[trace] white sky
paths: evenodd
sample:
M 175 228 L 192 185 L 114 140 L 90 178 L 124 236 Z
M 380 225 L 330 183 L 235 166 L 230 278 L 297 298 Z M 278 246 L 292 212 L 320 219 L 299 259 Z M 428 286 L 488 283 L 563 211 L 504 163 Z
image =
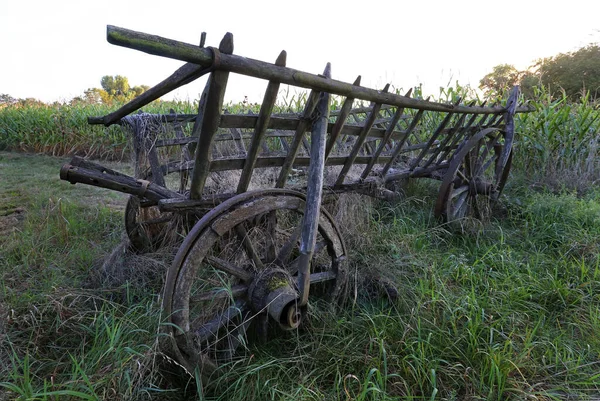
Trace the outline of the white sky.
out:
M 108 24 L 197 44 L 202 30 L 207 32 L 207 45 L 217 46 L 226 31 L 234 33 L 234 54 L 272 62 L 283 48 L 288 52 L 287 66 L 313 73 L 321 73 L 327 61 L 332 62 L 333 78 L 351 82 L 362 74 L 362 85 L 379 89 L 389 82 L 397 88 L 407 89 L 422 82 L 425 93 L 438 93 L 439 87 L 456 82 L 477 87 L 479 80 L 497 64 L 506 63 L 525 69 L 535 59 L 573 50 L 592 42 L 600 42 L 600 0 L 518 0 L 490 1 L 482 0 L 356 1 L 299 0 L 291 2 L 280 1 L 197 0 L 193 1 L 59 0 L 0 0 L 0 92 L 19 98 L 33 97 L 44 101 L 65 100 L 82 94 L 85 89 L 99 86 L 102 75 L 125 75 L 132 86 L 146 84 L 152 86 L 164 79 L 183 63 L 108 44 L 105 30 Z M 240 101 L 246 94 L 251 102 L 260 102 L 266 83 L 251 79 L 230 78 L 225 100 Z M 181 89 L 174 94 L 179 99 L 196 99 L 204 86 L 200 80 Z

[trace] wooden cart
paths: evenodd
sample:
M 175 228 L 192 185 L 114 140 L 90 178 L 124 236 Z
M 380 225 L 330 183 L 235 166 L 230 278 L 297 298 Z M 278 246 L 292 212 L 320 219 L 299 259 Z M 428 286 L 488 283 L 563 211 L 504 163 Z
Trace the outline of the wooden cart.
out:
M 91 124 L 121 124 L 131 126 L 135 135 L 136 173 L 134 178 L 78 157 L 61 168 L 61 178 L 72 183 L 85 183 L 131 194 L 126 210 L 125 226 L 133 248 L 140 252 L 158 248 L 174 237 L 186 236 L 166 277 L 163 305 L 167 322 L 165 326 L 172 341 L 171 354 L 191 372 L 198 366 L 205 375 L 214 371 L 222 362 L 230 359 L 252 330 L 264 337 L 269 324 L 288 330 L 297 328 L 302 322 L 310 298 L 317 295 L 335 299 L 343 294 L 346 282 L 346 246 L 333 218 L 321 207 L 322 197 L 343 192 L 357 192 L 388 199 L 396 197 L 395 185 L 409 178 L 429 177 L 442 181 L 434 213 L 446 222 L 484 215 L 501 193 L 510 171 L 514 133 L 513 114 L 528 111 L 527 107 L 517 107 L 518 88 L 514 88 L 505 105 L 445 104 L 411 98 L 410 91 L 403 96 L 389 92 L 389 85 L 379 91 L 360 86 L 360 76 L 351 84 L 332 79 L 329 63 L 319 76 L 286 67 L 286 52 L 282 52 L 273 64 L 234 55 L 232 34 L 227 34 L 216 48 L 197 46 L 111 26 L 107 27 L 109 43 L 187 62 L 176 73 L 108 116 L 88 118 Z M 199 103 L 197 115 L 152 115 L 131 113 L 168 92 L 209 73 L 208 81 Z M 223 112 L 224 92 L 231 72 L 269 81 L 258 114 L 228 114 Z M 277 114 L 273 110 L 281 83 L 310 90 L 299 113 Z M 344 99 L 339 110 L 329 111 L 332 94 Z

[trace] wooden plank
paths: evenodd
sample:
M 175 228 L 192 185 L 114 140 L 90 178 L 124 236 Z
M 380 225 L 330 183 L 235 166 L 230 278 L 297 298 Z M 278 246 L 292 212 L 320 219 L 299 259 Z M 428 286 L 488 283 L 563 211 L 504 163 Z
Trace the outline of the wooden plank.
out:
M 107 174 L 97 169 L 87 169 L 66 164 L 61 167 L 60 174 L 60 178 L 73 184 L 80 183 L 118 191 L 150 200 L 154 203 L 161 199 L 170 198 L 179 198 L 183 196 L 164 187 L 145 180 L 139 180 L 129 176 L 121 175 Z
M 330 133 L 329 141 L 327 143 L 325 153 L 325 158 L 329 157 L 334 145 L 338 139 L 339 136 L 343 128 L 346 123 L 346 120 L 352 108 L 352 106 L 355 98 L 347 97 L 337 115 L 336 121 Z M 361 78 L 360 74 L 354 81 L 353 85 L 358 86 L 360 85 Z
M 321 201 L 323 189 L 323 176 L 325 164 L 325 151 L 328 121 L 329 117 L 329 107 L 330 97 L 329 93 L 322 93 L 316 109 L 317 117 L 314 122 L 311 133 L 311 161 L 309 167 L 306 194 L 306 204 L 302 224 L 302 232 L 300 238 L 298 272 L 299 296 L 299 306 L 307 305 L 310 285 L 310 270 L 311 260 L 315 247 L 317 236 L 319 219 L 321 211 Z M 328 62 L 323 74 L 324 79 L 331 79 L 331 66 Z
M 334 186 L 339 186 L 343 184 L 344 180 L 360 150 L 373 125 L 378 116 L 382 104 L 375 104 L 369 113 L 362 129 L 346 162 L 342 168 L 339 174 Z M 387 83 L 382 92 L 388 92 L 391 84 Z
M 457 144 L 462 140 L 464 141 L 471 131 L 471 127 L 473 124 L 480 116 L 474 113 L 469 119 L 465 125 L 458 128 L 457 132 L 451 136 L 447 137 L 452 139 L 449 143 L 443 144 L 440 147 L 441 152 L 435 163 L 442 163 L 448 156 L 451 150 L 456 149 Z
M 413 169 L 418 166 L 418 165 L 435 142 L 445 128 L 449 123 L 455 114 L 451 112 L 447 113 L 445 117 L 429 139 L 426 146 L 420 153 L 412 162 L 410 168 Z M 460 98 L 455 102 L 455 106 L 456 105 L 460 104 L 461 98 Z
M 510 152 L 511 152 L 514 135 L 514 116 L 518 101 L 519 91 L 519 87 L 515 86 L 512 90 L 507 101 L 506 111 L 503 116 L 505 127 L 504 131 L 505 133 L 504 140 L 505 138 L 505 144 L 502 149 L 496 168 L 495 175 L 495 181 L 499 183 L 500 178 L 504 171 Z
M 108 126 L 118 122 L 122 118 L 148 104 L 166 94 L 188 83 L 193 81 L 210 72 L 210 68 L 191 63 L 187 63 L 178 69 L 169 77 L 150 89 L 141 94 L 117 110 L 103 117 L 88 117 L 88 124 L 101 124 Z
M 264 143 L 264 139 L 274 106 L 279 88 L 279 83 L 271 81 L 268 84 L 259 114 L 252 141 L 248 150 L 245 163 L 240 178 L 237 189 L 237 193 L 242 193 L 247 190 L 250 182 L 260 147 Z M 275 65 L 280 66 L 285 66 L 286 62 L 286 52 L 282 51 L 276 60 Z
M 198 144 L 195 153 L 195 160 L 190 191 L 190 199 L 200 199 L 202 194 L 209 171 L 213 138 L 219 126 L 224 95 L 229 75 L 228 71 L 215 70 L 212 74 L 207 84 L 209 87 L 202 116 L 198 115 L 201 120 L 201 126 L 198 138 Z M 222 40 L 219 47 L 219 52 L 223 54 L 231 54 L 233 51 L 233 36 L 229 32 Z
M 298 153 L 299 147 L 305 134 L 309 128 L 310 122 L 310 118 L 317 105 L 320 93 L 315 91 L 311 91 L 306 102 L 302 117 L 299 119 L 293 139 L 286 157 L 282 165 L 276 184 L 276 188 L 284 188 L 288 176 L 293 166 Z
M 494 108 L 487 108 L 460 106 L 426 101 L 405 97 L 391 93 L 382 93 L 376 90 L 357 86 L 347 83 L 300 71 L 285 67 L 276 66 L 270 63 L 235 55 L 221 54 L 218 69 L 291 85 L 369 101 L 403 107 L 434 111 L 455 112 L 462 112 L 478 114 L 490 114 L 504 111 L 504 107 Z M 205 66 L 213 66 L 214 56 L 210 50 L 174 40 L 108 25 L 107 30 L 107 39 L 109 43 L 137 50 L 156 55 L 180 60 Z M 517 111 L 532 111 L 528 108 L 524 110 L 517 109 Z
M 370 173 L 373 167 L 378 161 L 381 154 L 390 140 L 391 136 L 399 121 L 404 112 L 404 108 L 399 106 L 394 114 L 379 145 L 374 154 L 361 175 L 361 180 L 365 180 Z M 412 93 L 412 87 L 405 95 L 406 97 L 410 97 Z
M 462 129 L 463 124 L 468 114 L 461 114 L 457 121 L 453 124 L 451 128 L 445 132 L 445 137 L 443 141 L 432 151 L 430 157 L 422 167 L 427 168 L 439 155 L 447 146 L 449 142 L 453 139 L 455 135 L 459 135 L 459 134 Z M 474 105 L 476 101 L 472 101 L 469 105 Z
M 479 122 L 475 131 L 477 132 L 481 130 L 479 127 L 484 120 L 489 116 L 484 114 L 483 116 L 473 114 L 465 126 L 456 134 L 454 136 L 451 143 L 443 151 L 436 163 L 441 163 L 446 160 L 450 151 L 457 148 L 457 144 L 461 141 L 461 139 L 465 140 L 471 132 L 471 128 L 475 121 L 479 118 Z M 487 101 L 482 104 L 483 107 Z
M 386 164 L 381 174 L 385 177 L 395 159 L 400 153 L 411 132 L 412 132 L 417 125 L 421 118 L 425 110 L 418 110 L 416 114 L 411 121 L 411 122 L 404 137 L 400 140 L 395 149 L 390 160 Z

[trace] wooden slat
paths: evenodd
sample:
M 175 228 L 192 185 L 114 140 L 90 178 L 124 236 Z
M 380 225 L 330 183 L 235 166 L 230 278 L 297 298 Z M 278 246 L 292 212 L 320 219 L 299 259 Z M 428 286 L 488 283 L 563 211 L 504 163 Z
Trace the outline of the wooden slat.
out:
M 346 119 L 351 111 L 354 100 L 355 98 L 347 97 L 337 115 L 336 121 L 330 133 L 329 139 L 326 146 L 325 154 L 325 158 L 329 157 L 334 145 L 338 139 L 339 136 L 343 128 L 346 123 Z M 361 79 L 360 74 L 354 81 L 353 85 L 359 86 Z
M 422 116 L 425 110 L 419 110 L 413 118 L 410 124 L 404 137 L 400 140 L 395 149 L 390 160 L 387 162 L 382 171 L 382 176 L 386 176 L 393 163 L 395 158 L 399 155 L 402 150 L 402 148 L 407 140 L 410 134 L 414 129 L 418 123 Z
M 433 145 L 454 116 L 454 113 L 451 112 L 446 114 L 445 118 L 443 120 L 431 136 L 427 142 L 427 145 L 420 153 L 412 162 L 410 168 L 413 169 L 418 166 L 418 165 L 424 157 L 426 153 L 430 150 Z M 455 105 L 459 105 L 462 99 L 460 97 L 455 103 Z
M 457 121 L 453 125 L 448 131 L 445 135 L 444 139 L 436 149 L 432 150 L 431 154 L 429 158 L 423 166 L 425 169 L 429 166 L 447 146 L 450 141 L 456 136 L 460 136 L 463 124 L 468 114 L 461 114 Z M 469 105 L 470 106 L 474 105 L 476 101 L 472 101 Z
M 237 189 L 238 194 L 247 191 L 252 175 L 253 171 L 260 148 L 264 142 L 264 138 L 266 133 L 279 89 L 280 84 L 272 81 L 268 83 L 259 114 L 252 141 L 248 150 L 244 167 L 242 171 Z M 275 65 L 282 67 L 286 65 L 286 52 L 282 51 L 276 60 Z
M 462 140 L 460 139 L 466 140 L 471 132 L 471 128 L 474 122 L 479 118 L 480 121 L 478 125 L 479 126 L 483 120 L 487 119 L 487 115 L 482 116 L 480 115 L 472 115 L 467 124 L 456 133 L 452 139 L 451 143 L 443 150 L 436 163 L 440 163 L 447 159 L 448 155 L 452 149 L 457 149 L 458 143 Z M 476 128 L 476 132 L 480 130 L 479 128 Z
M 117 110 L 103 117 L 88 117 L 88 124 L 103 124 L 107 126 L 111 125 L 117 122 L 127 115 L 139 109 L 175 89 L 193 81 L 210 72 L 210 68 L 191 63 L 187 63 L 178 69 L 169 77 L 150 89 L 135 98 Z
M 206 99 L 206 103 L 202 115 L 198 117 L 202 121 L 197 120 L 201 126 L 198 138 L 198 144 L 195 153 L 195 163 L 192 175 L 192 180 L 190 190 L 190 199 L 201 199 L 206 179 L 210 171 L 209 169 L 211 158 L 211 149 L 214 136 L 219 126 L 224 95 L 229 75 L 228 71 L 215 70 L 212 74 L 207 84 L 209 87 Z M 219 47 L 219 51 L 224 54 L 231 54 L 233 51 L 233 35 L 227 33 L 221 42 Z
M 367 118 L 364 122 L 363 128 L 357 139 L 351 152 L 348 159 L 342 168 L 340 172 L 336 181 L 335 186 L 339 186 L 343 184 L 344 180 L 360 150 L 374 123 L 378 116 L 382 104 L 374 104 Z M 389 90 L 390 84 L 386 84 L 382 92 L 386 92 Z
M 365 180 L 370 173 L 374 165 L 377 163 L 380 156 L 387 143 L 388 143 L 393 132 L 400 119 L 404 112 L 404 107 L 399 107 L 393 115 L 391 120 L 387 128 L 383 138 L 380 143 L 373 156 L 361 175 L 361 180 Z M 410 97 L 412 93 L 412 87 L 405 95 L 406 97 Z M 389 109 L 386 111 L 391 112 Z
M 299 147 L 305 134 L 309 128 L 311 115 L 315 109 L 320 93 L 315 91 L 311 91 L 306 102 L 302 117 L 298 122 L 292 143 L 289 148 L 287 155 L 282 165 L 276 184 L 276 188 L 284 188 L 288 176 L 293 166 L 298 153 Z

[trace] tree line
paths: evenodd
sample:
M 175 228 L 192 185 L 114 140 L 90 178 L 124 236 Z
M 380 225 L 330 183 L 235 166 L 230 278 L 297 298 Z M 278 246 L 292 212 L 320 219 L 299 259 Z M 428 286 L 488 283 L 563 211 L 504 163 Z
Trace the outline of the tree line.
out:
M 480 87 L 488 97 L 495 97 L 501 95 L 509 88 L 515 85 L 520 85 L 522 92 L 526 98 L 532 98 L 538 88 L 543 87 L 554 97 L 559 97 L 564 95 L 572 101 L 577 101 L 588 95 L 590 100 L 600 99 L 600 47 L 596 44 L 591 44 L 573 52 L 561 53 L 555 56 L 536 60 L 532 66 L 526 70 L 520 71 L 510 64 L 501 64 L 494 67 L 492 71 L 483 77 L 480 81 Z

